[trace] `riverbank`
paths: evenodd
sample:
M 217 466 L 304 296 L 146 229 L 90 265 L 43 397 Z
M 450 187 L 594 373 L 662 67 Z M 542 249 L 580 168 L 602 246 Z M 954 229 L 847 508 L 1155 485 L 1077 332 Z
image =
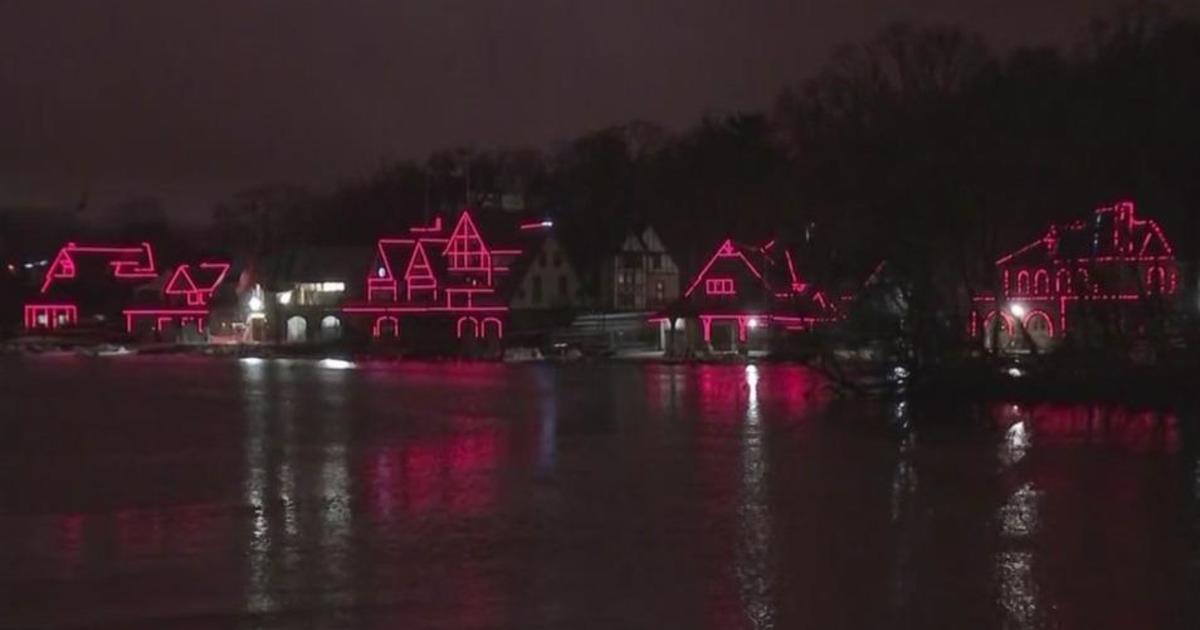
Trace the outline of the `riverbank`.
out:
M 150 356 L 174 355 L 215 358 L 251 358 L 332 359 L 360 362 L 430 361 L 570 364 L 621 363 L 674 365 L 751 364 L 788 364 L 809 366 L 829 379 L 829 388 L 842 397 L 901 398 L 916 400 L 985 401 L 989 400 L 1134 403 L 1149 405 L 1200 402 L 1200 392 L 1189 383 L 1200 368 L 1200 362 L 1175 357 L 1172 361 L 1143 365 L 1108 360 L 1085 360 L 1078 357 L 971 357 L 910 375 L 902 368 L 869 361 L 826 363 L 814 357 L 748 356 L 731 354 L 679 358 L 650 353 L 623 355 L 544 354 L 532 348 L 513 348 L 501 355 L 418 355 L 370 345 L 359 346 L 343 343 L 313 344 L 202 344 L 101 342 L 57 337 L 24 337 L 0 344 L 0 354 L 31 356 L 75 355 L 93 357 Z

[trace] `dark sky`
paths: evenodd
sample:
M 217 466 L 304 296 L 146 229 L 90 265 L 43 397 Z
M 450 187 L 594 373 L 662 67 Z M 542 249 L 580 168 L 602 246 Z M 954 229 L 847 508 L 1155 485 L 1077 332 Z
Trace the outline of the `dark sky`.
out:
M 681 129 L 705 113 L 766 106 L 780 87 L 814 72 L 837 43 L 862 40 L 892 20 L 959 24 L 983 33 L 997 49 L 1028 43 L 1062 43 L 1076 41 L 1092 16 L 1107 13 L 1124 0 L 494 0 L 327 0 L 0 0 L 0 204 L 73 205 L 86 188 L 97 206 L 138 194 L 162 195 L 179 218 L 205 217 L 211 204 L 240 188 L 264 182 L 290 182 L 321 188 L 371 169 L 384 156 L 423 157 L 429 150 L 462 144 L 543 146 L 612 123 L 643 117 Z M 1198 0 L 1170 0 L 1178 13 Z

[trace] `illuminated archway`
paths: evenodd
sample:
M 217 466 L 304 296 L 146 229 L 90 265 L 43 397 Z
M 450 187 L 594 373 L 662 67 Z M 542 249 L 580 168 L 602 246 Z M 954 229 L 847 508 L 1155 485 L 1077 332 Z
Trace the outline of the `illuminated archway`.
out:
M 1054 326 L 1051 318 L 1045 311 L 1039 310 L 1033 310 L 1026 315 L 1023 321 L 1023 325 L 1028 332 L 1033 333 L 1044 333 L 1050 337 L 1054 337 Z
M 1027 270 L 1020 270 L 1017 275 L 1017 295 L 1030 295 L 1030 276 Z
M 1149 267 L 1146 273 L 1146 285 L 1148 293 L 1161 293 L 1165 292 L 1166 286 L 1166 273 L 1163 267 L 1159 266 Z
M 376 319 L 373 329 L 373 336 L 376 338 L 397 338 L 399 335 L 399 322 L 397 318 L 393 316 L 381 316 Z
M 990 332 L 993 328 L 995 318 L 999 316 L 1004 327 L 1004 332 L 1011 338 L 1014 333 L 1014 321 L 1008 314 L 998 311 L 992 311 L 984 318 L 984 330 Z
M 286 340 L 290 343 L 302 343 L 307 341 L 307 321 L 304 317 L 296 315 L 289 318 L 286 322 Z
M 1072 294 L 1072 279 L 1070 271 L 1067 269 L 1060 269 L 1056 274 L 1056 292 L 1060 295 L 1068 295 Z
M 497 340 L 503 338 L 503 328 L 502 323 L 497 317 L 487 317 L 482 320 L 481 327 L 483 337 L 495 337 Z
M 467 316 L 461 316 L 456 323 L 456 334 L 457 338 L 462 339 L 465 333 L 471 338 L 475 338 L 480 336 L 480 323 L 475 317 Z
M 320 321 L 320 335 L 322 340 L 331 340 L 338 339 L 341 335 L 341 321 L 336 317 L 332 315 L 327 315 Z
M 1050 292 L 1050 281 L 1048 272 L 1044 269 L 1040 269 L 1034 274 L 1033 285 L 1033 290 L 1035 295 L 1048 295 Z

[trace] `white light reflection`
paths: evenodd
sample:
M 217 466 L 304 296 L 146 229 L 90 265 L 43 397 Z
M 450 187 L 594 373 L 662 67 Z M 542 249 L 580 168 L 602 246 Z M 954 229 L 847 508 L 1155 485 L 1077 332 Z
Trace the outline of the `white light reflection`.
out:
M 1039 616 L 1036 585 L 1032 572 L 1033 554 L 1029 551 L 1003 551 L 997 554 L 996 569 L 1000 592 L 1000 602 L 1005 618 L 1001 628 L 1023 630 L 1037 627 Z
M 892 482 L 891 503 L 891 515 L 893 523 L 899 521 L 905 510 L 909 497 L 915 495 L 917 488 L 917 476 L 915 467 L 912 463 L 911 455 L 916 437 L 910 432 L 903 437 L 899 445 L 899 451 Z
M 1005 503 L 998 508 L 996 515 L 1001 534 L 1000 548 L 995 555 L 995 572 L 999 588 L 998 599 L 1005 618 L 1001 624 L 1002 628 L 1025 629 L 1038 627 L 1041 621 L 1038 592 L 1033 570 L 1035 559 L 1030 543 L 1039 530 L 1039 503 L 1041 494 L 1032 482 L 1025 482 L 1011 494 Z M 1019 406 L 1012 404 L 1005 415 L 1016 417 L 1016 421 L 1006 431 L 997 454 L 1003 468 L 1010 468 L 1023 459 L 1031 445 L 1031 435 L 1027 428 L 1028 413 L 1023 415 Z
M 999 456 L 1001 463 L 1006 467 L 1014 465 L 1024 458 L 1030 446 L 1030 436 L 1026 428 L 1025 420 L 1020 420 L 1009 427 L 1001 444 Z
M 771 543 L 769 499 L 767 484 L 767 463 L 764 451 L 764 433 L 762 429 L 758 394 L 759 374 L 757 366 L 749 365 L 745 368 L 747 395 L 747 407 L 742 431 L 741 500 L 738 511 L 738 535 L 735 571 L 738 579 L 744 611 L 754 628 L 773 628 L 776 613 L 772 597 L 773 579 L 770 563 Z
M 323 358 L 318 362 L 318 366 L 326 369 L 345 370 L 353 369 L 356 367 L 353 362 L 341 359 L 333 358 Z
M 254 613 L 270 612 L 277 607 L 272 595 L 270 567 L 273 544 L 268 516 L 268 435 L 267 406 L 269 402 L 264 390 L 264 368 L 262 359 L 247 357 L 241 359 L 243 404 L 247 415 L 247 431 L 244 454 L 244 503 L 252 510 L 253 516 L 246 555 L 249 583 L 246 589 L 246 606 L 248 611 Z
M 1011 495 L 1008 501 L 999 510 L 999 519 L 1003 536 L 1007 538 L 1026 538 L 1034 534 L 1038 527 L 1038 501 L 1040 497 L 1040 492 L 1036 491 L 1032 482 L 1027 482 Z

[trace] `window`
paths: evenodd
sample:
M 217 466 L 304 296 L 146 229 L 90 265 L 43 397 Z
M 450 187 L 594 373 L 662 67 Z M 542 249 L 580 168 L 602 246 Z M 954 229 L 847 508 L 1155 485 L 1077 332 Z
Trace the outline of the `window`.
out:
M 641 255 L 636 253 L 626 253 L 621 255 L 621 266 L 630 269 L 639 269 L 642 265 Z
M 555 252 L 552 259 L 554 268 L 558 268 L 562 266 L 563 260 L 562 254 L 559 252 Z
M 1050 292 L 1050 284 L 1049 275 L 1047 271 L 1043 269 L 1038 269 L 1034 275 L 1034 293 L 1037 295 L 1048 295 Z
M 341 334 L 341 323 L 339 319 L 331 315 L 323 317 L 320 323 L 320 336 L 322 340 L 333 340 L 339 338 Z
M 1154 293 L 1160 293 L 1164 292 L 1165 286 L 1165 272 L 1164 268 L 1160 266 L 1156 266 L 1147 270 L 1146 277 L 1146 284 L 1149 292 Z
M 1017 289 L 1016 293 L 1019 295 L 1029 295 L 1030 291 L 1030 277 L 1028 271 L 1023 270 L 1018 272 L 1017 277 Z
M 706 293 L 709 295 L 733 295 L 735 292 L 733 279 L 729 278 L 711 278 L 705 280 Z
M 655 282 L 655 288 L 654 293 L 656 303 L 663 303 L 665 300 L 665 284 L 662 280 Z
M 650 254 L 649 257 L 650 263 L 650 267 L 654 270 L 662 270 L 662 254 Z
M 558 294 L 559 298 L 565 300 L 569 298 L 568 280 L 565 275 L 560 275 L 558 278 Z
M 538 257 L 538 267 L 545 267 L 547 262 L 546 255 L 545 251 L 542 251 Z
M 1070 295 L 1072 292 L 1072 281 L 1070 271 L 1066 269 L 1060 269 L 1056 275 L 1056 290 L 1059 295 Z
M 299 343 L 307 341 L 307 321 L 302 316 L 293 316 L 286 321 L 286 341 L 293 343 Z
M 531 302 L 535 304 L 540 304 L 542 301 L 542 293 L 543 289 L 542 284 L 542 279 L 540 275 L 534 275 L 531 280 L 531 294 L 532 292 Z

